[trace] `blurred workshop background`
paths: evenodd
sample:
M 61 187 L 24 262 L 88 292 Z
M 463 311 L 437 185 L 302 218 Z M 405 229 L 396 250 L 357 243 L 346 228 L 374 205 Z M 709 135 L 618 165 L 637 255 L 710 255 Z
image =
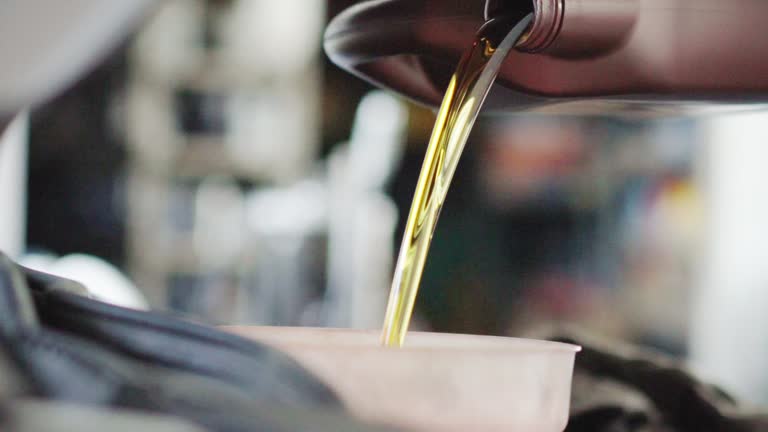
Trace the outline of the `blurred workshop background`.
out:
M 322 53 L 323 25 L 351 1 L 291 0 L 172 0 L 165 2 L 121 48 L 67 92 L 16 121 L 0 151 L 0 193 L 7 215 L 0 234 L 2 247 L 30 266 L 87 282 L 94 295 L 130 307 L 167 309 L 202 322 L 377 328 L 381 323 L 395 255 L 435 113 L 378 90 L 333 66 Z M 417 306 L 416 328 L 439 331 L 519 335 L 543 325 L 566 323 L 687 358 L 699 372 L 749 401 L 768 403 L 768 195 L 763 192 L 768 185 L 768 114 L 758 113 L 711 116 L 584 117 L 531 114 L 488 116 L 478 122 L 439 223 Z

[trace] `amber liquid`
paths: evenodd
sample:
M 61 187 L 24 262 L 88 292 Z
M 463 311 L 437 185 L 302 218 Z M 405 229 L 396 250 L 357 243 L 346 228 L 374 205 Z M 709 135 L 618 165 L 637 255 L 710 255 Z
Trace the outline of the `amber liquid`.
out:
M 382 339 L 384 345 L 398 347 L 403 344 L 412 313 L 434 230 L 454 174 L 467 140 L 484 101 L 497 75 L 503 60 L 512 48 L 527 24 L 528 17 L 518 24 L 498 45 L 480 32 L 470 48 L 461 59 L 450 81 L 443 99 L 430 140 L 410 210 L 396 266 L 385 317 Z

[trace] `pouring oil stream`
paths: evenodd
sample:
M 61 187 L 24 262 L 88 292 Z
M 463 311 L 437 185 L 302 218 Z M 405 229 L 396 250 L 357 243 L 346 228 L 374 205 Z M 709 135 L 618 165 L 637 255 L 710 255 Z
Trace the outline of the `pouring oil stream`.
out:
M 496 45 L 484 26 L 475 38 L 473 44 L 461 59 L 450 81 L 443 99 L 430 140 L 410 210 L 393 278 L 382 334 L 382 343 L 387 346 L 398 347 L 404 343 L 435 227 L 454 174 L 469 135 L 485 99 L 499 72 L 504 60 L 528 27 L 533 17 L 529 14 L 515 25 L 509 33 Z

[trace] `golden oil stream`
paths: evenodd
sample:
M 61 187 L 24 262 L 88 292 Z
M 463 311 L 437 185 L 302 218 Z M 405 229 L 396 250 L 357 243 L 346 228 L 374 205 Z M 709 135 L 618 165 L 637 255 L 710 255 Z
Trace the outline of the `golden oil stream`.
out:
M 450 81 L 443 99 L 430 140 L 410 210 L 396 266 L 383 326 L 382 343 L 388 346 L 399 347 L 404 343 L 435 227 L 458 163 L 477 116 L 506 56 L 526 29 L 531 19 L 530 15 L 518 23 L 496 47 L 481 30 L 470 48 L 461 59 Z

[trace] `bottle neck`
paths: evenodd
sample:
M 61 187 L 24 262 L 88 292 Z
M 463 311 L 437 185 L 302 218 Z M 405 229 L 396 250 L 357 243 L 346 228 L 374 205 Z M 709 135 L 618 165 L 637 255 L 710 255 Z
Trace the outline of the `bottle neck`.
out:
M 529 53 L 540 53 L 563 58 L 579 58 L 599 56 L 621 47 L 633 30 L 640 10 L 640 0 L 616 0 L 609 2 L 598 0 L 533 0 L 534 21 L 518 43 L 517 50 Z M 504 14 L 504 1 L 497 0 L 486 3 L 486 14 Z
M 534 20 L 528 30 L 521 38 L 517 45 L 517 49 L 522 51 L 531 53 L 540 52 L 549 47 L 558 36 L 561 29 L 564 17 L 564 0 L 534 0 Z

